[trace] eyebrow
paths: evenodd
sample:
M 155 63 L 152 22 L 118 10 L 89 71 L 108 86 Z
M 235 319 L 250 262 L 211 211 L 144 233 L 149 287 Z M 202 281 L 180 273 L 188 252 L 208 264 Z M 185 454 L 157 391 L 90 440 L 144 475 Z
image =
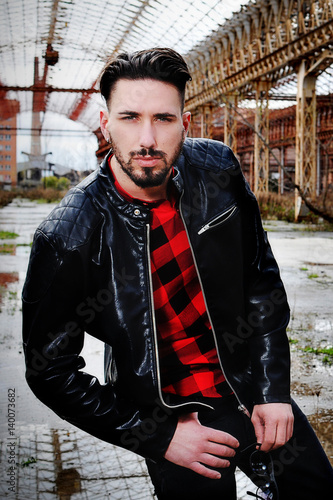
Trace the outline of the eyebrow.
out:
M 158 113 L 154 114 L 154 117 L 157 118 L 177 118 L 177 116 L 175 114 L 167 112 L 163 112 L 165 113 Z M 121 111 L 117 114 L 120 115 L 135 116 L 139 116 L 140 114 L 139 112 L 131 111 L 127 110 L 129 111 L 124 110 L 126 111 Z
M 118 112 L 119 115 L 125 115 L 138 116 L 139 114 L 138 112 L 130 111 L 121 111 L 123 112 Z
M 177 118 L 177 116 L 176 115 L 171 113 L 166 112 L 164 113 L 158 113 L 154 115 L 157 118 Z

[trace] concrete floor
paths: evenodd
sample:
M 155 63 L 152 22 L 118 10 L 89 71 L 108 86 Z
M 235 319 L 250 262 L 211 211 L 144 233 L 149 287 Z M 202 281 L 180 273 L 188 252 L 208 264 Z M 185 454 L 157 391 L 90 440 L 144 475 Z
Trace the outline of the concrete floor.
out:
M 153 498 L 153 490 L 143 460 L 132 453 L 97 440 L 62 420 L 36 399 L 29 389 L 24 378 L 24 367 L 21 343 L 21 310 L 20 296 L 25 276 L 33 233 L 37 225 L 53 209 L 51 205 L 14 200 L 12 204 L 0 210 L 0 230 L 12 231 L 20 235 L 14 240 L 3 240 L 11 254 L 0 254 L 0 313 L 1 329 L 0 338 L 1 352 L 0 408 L 1 416 L 0 428 L 1 462 L 0 498 L 12 498 L 17 500 L 38 499 L 90 499 L 122 499 L 148 500 Z M 286 286 L 292 312 L 289 335 L 295 342 L 292 346 L 293 376 L 293 394 L 298 403 L 309 416 L 333 463 L 332 425 L 333 421 L 332 380 L 332 368 L 322 362 L 322 357 L 302 350 L 310 343 L 312 347 L 333 346 L 333 319 L 332 315 L 333 293 L 333 234 L 304 231 L 298 226 L 275 222 L 265 223 L 273 249 L 281 268 L 281 274 Z M 83 354 L 87 362 L 86 370 L 103 380 L 103 345 L 88 336 Z M 237 475 L 238 499 L 251 498 L 246 495 L 246 490 L 255 491 L 255 487 L 238 470 Z

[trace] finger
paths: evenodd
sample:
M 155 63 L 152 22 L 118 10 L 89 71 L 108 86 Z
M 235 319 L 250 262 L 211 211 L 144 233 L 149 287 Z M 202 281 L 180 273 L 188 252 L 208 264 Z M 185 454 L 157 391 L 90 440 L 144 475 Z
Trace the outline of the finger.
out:
M 230 466 L 230 461 L 207 453 L 204 453 L 200 458 L 200 463 L 215 468 L 226 468 Z
M 287 424 L 281 423 L 277 426 L 276 432 L 275 441 L 271 449 L 276 449 L 284 445 L 288 439 L 287 438 Z
M 212 455 L 214 455 L 220 457 L 231 457 L 235 456 L 236 453 L 234 449 L 230 447 L 211 442 L 208 442 L 206 446 L 206 452 Z
M 273 450 L 282 446 L 288 441 L 291 439 L 293 431 L 293 416 L 288 416 L 283 420 L 278 422 L 278 426 L 277 427 L 275 445 L 274 443 Z
M 293 434 L 294 426 L 294 417 L 293 414 L 288 423 L 287 437 L 287 441 L 289 441 L 291 438 Z
M 233 436 L 230 434 L 223 431 L 220 431 L 215 429 L 207 428 L 207 439 L 212 442 L 219 443 L 233 448 L 237 448 L 239 447 L 239 443 L 237 439 Z
M 199 474 L 210 479 L 219 479 L 221 478 L 221 474 L 217 471 L 206 467 L 202 464 L 198 462 L 194 462 L 190 468 L 190 469 Z
M 256 437 L 257 443 L 258 443 L 262 444 L 264 440 L 264 427 L 260 418 L 254 415 L 253 415 L 251 420 L 253 425 Z
M 276 424 L 271 424 L 264 427 L 263 426 L 264 432 L 263 439 L 262 443 L 261 450 L 266 452 L 271 450 L 274 446 L 276 441 L 276 435 L 277 429 Z

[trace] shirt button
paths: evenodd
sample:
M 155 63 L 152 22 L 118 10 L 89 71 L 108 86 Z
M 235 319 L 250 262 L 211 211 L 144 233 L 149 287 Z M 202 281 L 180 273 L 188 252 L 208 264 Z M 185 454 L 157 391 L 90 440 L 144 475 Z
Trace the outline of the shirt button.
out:
M 134 215 L 138 216 L 139 214 L 140 216 L 140 212 L 141 213 L 139 209 L 135 209 L 134 211 Z

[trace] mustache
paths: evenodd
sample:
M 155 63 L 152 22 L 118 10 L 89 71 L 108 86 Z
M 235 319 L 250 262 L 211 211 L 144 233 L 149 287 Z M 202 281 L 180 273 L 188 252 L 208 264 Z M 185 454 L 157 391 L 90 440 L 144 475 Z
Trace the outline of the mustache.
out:
M 130 152 L 130 156 L 133 157 L 140 156 L 145 157 L 143 156 L 158 157 L 164 158 L 166 157 L 166 153 L 162 151 L 156 150 L 152 148 L 142 148 L 142 149 L 138 151 L 134 151 Z

